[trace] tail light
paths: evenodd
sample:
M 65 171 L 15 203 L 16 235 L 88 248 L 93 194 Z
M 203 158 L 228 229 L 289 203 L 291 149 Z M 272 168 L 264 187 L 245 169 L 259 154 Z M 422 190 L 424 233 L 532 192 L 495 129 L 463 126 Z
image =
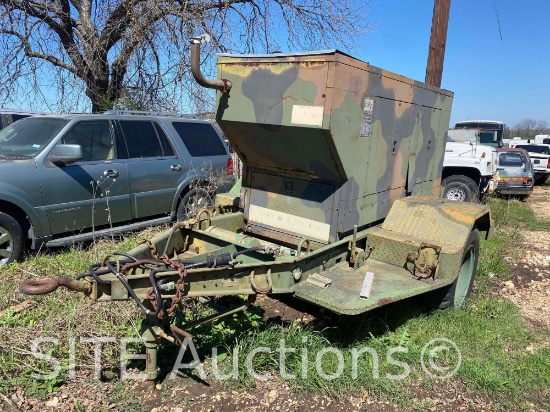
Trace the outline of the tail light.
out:
M 547 164 L 547 168 L 550 168 L 550 159 L 549 157 Z
M 524 184 L 529 186 L 533 184 L 533 179 L 531 178 L 525 178 L 523 182 Z
M 233 161 L 232 157 L 227 158 L 226 173 L 228 175 L 232 175 L 234 174 Z

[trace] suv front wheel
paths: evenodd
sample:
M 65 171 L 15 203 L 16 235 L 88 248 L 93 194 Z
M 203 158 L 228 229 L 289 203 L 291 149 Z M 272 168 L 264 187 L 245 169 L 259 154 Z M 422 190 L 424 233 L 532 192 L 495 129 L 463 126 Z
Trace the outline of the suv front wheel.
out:
M 21 259 L 24 251 L 24 241 L 23 230 L 19 222 L 10 215 L 0 212 L 0 265 L 7 264 Z
M 184 221 L 194 217 L 200 209 L 212 205 L 212 197 L 206 189 L 202 188 L 193 188 L 186 193 L 182 198 L 178 207 L 177 212 L 177 221 Z

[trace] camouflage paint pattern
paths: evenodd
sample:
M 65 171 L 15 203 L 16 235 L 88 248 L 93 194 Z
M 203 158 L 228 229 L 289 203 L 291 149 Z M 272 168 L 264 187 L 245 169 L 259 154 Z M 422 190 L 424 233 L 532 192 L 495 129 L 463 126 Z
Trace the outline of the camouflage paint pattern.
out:
M 355 225 L 362 229 L 385 218 L 395 200 L 411 194 L 439 195 L 442 164 L 453 94 L 373 66 L 336 51 L 305 54 L 241 55 L 219 55 L 217 64 L 218 78 L 229 79 L 234 87 L 227 93 L 218 92 L 217 121 L 246 165 L 243 172 L 242 197 L 247 231 L 291 243 L 305 237 L 318 241 L 316 247 L 336 241 L 351 233 Z

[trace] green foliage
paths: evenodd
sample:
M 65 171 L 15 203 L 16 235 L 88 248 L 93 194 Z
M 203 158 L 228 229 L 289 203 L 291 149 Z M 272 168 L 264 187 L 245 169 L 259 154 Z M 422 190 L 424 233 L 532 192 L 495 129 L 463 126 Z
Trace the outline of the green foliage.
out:
M 257 383 L 246 371 L 245 355 L 260 347 L 269 348 L 270 353 L 260 352 L 253 358 L 254 371 L 259 374 L 279 375 L 281 359 L 278 349 L 282 338 L 286 347 L 295 350 L 285 355 L 285 371 L 297 377 L 289 382 L 297 389 L 323 393 L 332 396 L 340 397 L 350 393 L 367 393 L 406 405 L 410 404 L 406 392 L 408 385 L 420 380 L 428 386 L 433 382 L 422 369 L 420 362 L 422 349 L 430 340 L 440 337 L 453 340 L 461 350 L 462 364 L 456 375 L 468 386 L 495 397 L 496 401 L 506 403 L 514 399 L 514 408 L 527 400 L 526 394 L 536 390 L 543 390 L 550 385 L 549 362 L 549 348 L 542 346 L 532 354 L 524 349 L 531 345 L 542 345 L 542 338 L 527 330 L 516 307 L 506 300 L 484 296 L 475 299 L 465 308 L 431 312 L 410 301 L 395 304 L 383 311 L 358 317 L 343 318 L 337 328 L 323 328 L 313 325 L 305 327 L 298 325 L 268 325 L 241 335 L 229 349 L 230 354 L 239 353 L 239 377 L 229 382 L 230 387 L 251 388 Z M 333 380 L 325 380 L 315 368 L 316 355 L 326 347 L 336 348 L 344 355 L 344 367 L 342 375 Z M 403 380 L 390 380 L 387 374 L 401 374 L 403 369 L 387 362 L 388 351 L 397 346 L 406 347 L 407 353 L 394 354 L 393 358 L 407 363 L 411 369 L 410 376 Z M 368 353 L 361 355 L 357 364 L 357 376 L 353 376 L 353 351 L 367 347 L 374 349 L 379 357 L 379 378 L 373 377 L 373 357 Z M 336 357 L 329 353 L 322 358 L 322 371 L 327 374 L 336 373 Z M 440 353 L 438 364 L 454 365 L 457 359 L 456 353 Z M 223 363 L 226 374 L 230 369 L 232 360 L 229 356 Z M 303 363 L 302 353 L 306 353 L 307 362 Z
M 236 337 L 249 330 L 258 328 L 263 322 L 263 318 L 259 309 L 251 306 L 248 310 L 228 316 L 212 322 L 199 325 L 190 330 L 195 337 L 194 342 L 199 349 L 199 354 L 209 354 L 214 347 L 222 347 L 227 343 L 233 341 Z M 199 302 L 194 302 L 191 306 L 187 306 L 184 311 L 179 310 L 172 319 L 172 322 L 179 325 L 198 320 L 216 313 L 216 311 L 207 305 Z M 218 303 L 226 305 L 228 309 L 233 309 L 244 304 L 246 298 L 234 297 L 228 297 Z M 217 353 L 224 354 L 223 350 Z
M 513 231 L 522 228 L 532 230 L 550 230 L 550 222 L 538 218 L 530 207 L 528 203 L 513 199 L 510 200 L 488 197 L 487 202 L 491 209 L 491 215 L 494 220 L 497 230 Z

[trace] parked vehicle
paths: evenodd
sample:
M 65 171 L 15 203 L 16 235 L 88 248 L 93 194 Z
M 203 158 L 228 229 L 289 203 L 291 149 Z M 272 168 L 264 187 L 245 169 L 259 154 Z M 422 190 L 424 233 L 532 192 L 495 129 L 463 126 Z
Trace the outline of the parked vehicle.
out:
M 459 138 L 461 133 L 465 135 L 473 132 L 476 136 L 475 140 L 469 140 L 486 145 L 497 147 L 502 147 L 503 136 L 503 132 L 505 128 L 505 124 L 501 121 L 487 120 L 470 120 L 466 121 L 462 121 L 455 124 L 455 127 L 449 130 L 449 136 L 455 141 L 460 141 L 464 142 L 465 140 Z
M 530 195 L 533 189 L 534 183 L 534 168 L 527 151 L 523 149 L 513 148 L 497 148 L 498 159 L 499 181 L 495 191 L 498 195 L 513 196 L 524 199 Z
M 17 121 L 0 132 L 0 263 L 4 264 L 20 259 L 26 246 L 35 249 L 43 246 L 61 246 L 102 236 L 183 219 L 199 207 L 210 204 L 214 193 L 220 186 L 224 192 L 232 183 L 233 177 L 226 174 L 226 170 L 232 171 L 232 160 L 220 134 L 210 122 L 164 114 L 144 114 L 140 112 L 109 112 L 95 115 L 77 114 L 30 117 Z
M 469 202 L 475 200 L 481 200 L 487 193 L 492 193 L 498 182 L 498 172 L 496 168 L 496 152 L 494 147 L 483 145 L 476 143 L 465 143 L 448 141 L 446 146 L 443 163 L 442 178 L 442 196 L 450 200 L 463 201 Z
M 550 135 L 546 134 L 544 135 L 536 135 L 534 139 L 534 142 L 538 144 L 550 144 Z
M 550 145 L 546 144 L 541 144 L 529 143 L 528 141 L 511 139 L 510 143 L 510 147 L 513 148 L 523 149 L 527 151 L 533 165 L 535 174 L 535 184 L 540 185 L 544 184 L 550 175 Z
M 10 109 L 0 109 L 0 130 L 8 126 L 14 122 L 21 119 L 32 116 L 48 114 L 42 112 L 22 110 Z
M 492 193 L 498 182 L 498 172 L 496 168 L 496 147 L 503 147 L 502 139 L 504 127 L 504 123 L 499 121 L 480 120 L 457 122 L 454 128 L 448 129 L 448 141 L 445 152 L 442 175 L 443 197 L 454 200 L 463 201 L 470 201 L 481 200 L 487 193 Z

